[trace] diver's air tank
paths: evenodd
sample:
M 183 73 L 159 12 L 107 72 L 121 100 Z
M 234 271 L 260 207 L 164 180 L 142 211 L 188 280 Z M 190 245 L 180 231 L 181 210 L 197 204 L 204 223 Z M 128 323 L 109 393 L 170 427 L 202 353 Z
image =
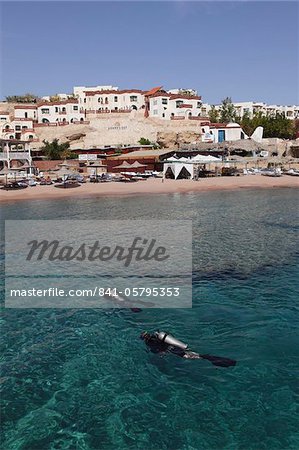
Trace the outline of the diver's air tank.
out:
M 180 349 L 185 350 L 188 348 L 188 345 L 182 342 L 171 335 L 167 333 L 163 332 L 156 332 L 155 334 L 157 338 L 163 342 L 164 342 L 169 345 L 180 348 Z

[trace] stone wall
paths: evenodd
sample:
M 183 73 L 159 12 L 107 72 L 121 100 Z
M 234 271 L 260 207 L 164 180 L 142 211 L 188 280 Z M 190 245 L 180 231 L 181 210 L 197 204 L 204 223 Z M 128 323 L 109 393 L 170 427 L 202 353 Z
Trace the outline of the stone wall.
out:
M 51 141 L 55 138 L 65 142 L 69 136 L 79 134 L 86 135 L 70 143 L 72 148 L 88 148 L 112 145 L 130 145 L 138 143 L 139 139 L 143 137 L 155 142 L 160 140 L 166 148 L 173 146 L 175 141 L 187 139 L 187 142 L 199 141 L 201 134 L 201 122 L 196 120 L 167 121 L 162 119 L 144 118 L 143 111 L 133 111 L 130 113 L 120 113 L 104 114 L 97 118 L 87 117 L 90 122 L 88 125 L 74 124 L 57 127 L 40 127 L 36 128 L 36 133 L 40 139 L 40 143 L 33 143 L 31 148 L 39 148 L 44 139 Z

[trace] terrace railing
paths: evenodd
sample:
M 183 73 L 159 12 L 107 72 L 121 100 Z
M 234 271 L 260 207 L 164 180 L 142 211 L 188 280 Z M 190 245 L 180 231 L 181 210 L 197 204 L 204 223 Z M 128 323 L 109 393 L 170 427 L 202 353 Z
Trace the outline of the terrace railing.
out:
M 30 153 L 28 152 L 24 152 L 20 151 L 18 152 L 14 152 L 10 151 L 9 153 L 5 151 L 6 152 L 0 152 L 0 159 L 1 161 L 9 159 L 8 158 L 8 154 L 10 159 L 22 159 L 20 160 L 26 159 L 30 159 Z

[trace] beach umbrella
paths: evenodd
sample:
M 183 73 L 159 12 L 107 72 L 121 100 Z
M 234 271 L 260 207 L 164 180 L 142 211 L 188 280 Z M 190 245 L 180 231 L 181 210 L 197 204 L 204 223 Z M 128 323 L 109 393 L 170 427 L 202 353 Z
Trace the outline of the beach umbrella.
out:
M 131 163 L 131 167 L 134 168 L 146 167 L 146 164 L 142 164 L 137 161 L 135 161 L 132 165 Z
M 70 166 L 65 159 L 63 162 L 58 164 L 58 166 L 64 167 L 65 168 L 69 168 Z
M 91 167 L 95 168 L 96 183 L 98 181 L 97 178 L 97 169 L 101 167 L 106 167 L 105 165 L 99 162 L 94 162 L 94 163 L 89 165 L 89 167 Z
M 132 167 L 132 165 L 126 161 L 123 161 L 120 165 L 116 166 L 113 167 L 115 168 L 128 169 Z

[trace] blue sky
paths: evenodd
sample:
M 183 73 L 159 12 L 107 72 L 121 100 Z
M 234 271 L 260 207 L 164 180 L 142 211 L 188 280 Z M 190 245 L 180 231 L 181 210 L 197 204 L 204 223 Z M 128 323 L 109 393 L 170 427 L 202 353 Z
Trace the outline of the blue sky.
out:
M 111 84 L 124 88 L 135 88 L 148 89 L 161 84 L 167 89 L 178 87 L 195 88 L 207 103 L 219 103 L 225 96 L 231 96 L 235 102 L 249 100 L 280 104 L 298 104 L 298 61 L 298 2 L 183 2 L 41 2 L 2 2 L 1 7 L 1 98 L 7 95 L 31 92 L 42 95 L 71 92 L 74 85 L 100 85 Z

